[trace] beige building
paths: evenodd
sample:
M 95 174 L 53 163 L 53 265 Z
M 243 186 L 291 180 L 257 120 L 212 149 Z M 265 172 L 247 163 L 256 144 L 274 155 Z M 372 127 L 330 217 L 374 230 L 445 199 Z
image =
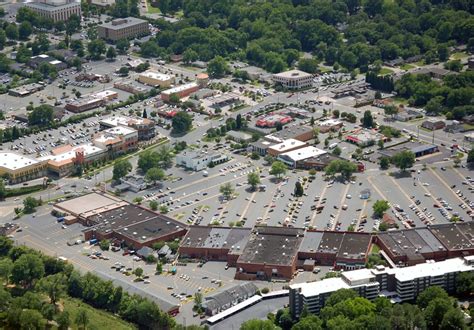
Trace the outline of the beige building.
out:
M 140 74 L 138 77 L 138 81 L 144 84 L 155 87 L 159 86 L 160 87 L 165 87 L 167 88 L 171 86 L 174 82 L 174 78 L 169 75 L 160 73 L 158 72 L 149 70 Z
M 279 73 L 272 76 L 272 80 L 273 80 L 275 84 L 280 84 L 284 87 L 290 89 L 298 89 L 312 87 L 313 79 L 313 75 L 299 70 L 291 70 Z
M 44 161 L 40 161 L 18 154 L 11 152 L 0 152 L 0 176 L 7 178 L 9 182 L 13 184 L 21 182 L 35 179 L 45 175 L 46 171 L 46 164 Z
M 100 38 L 112 41 L 116 41 L 122 39 L 126 39 L 138 37 L 147 35 L 150 33 L 148 21 L 132 17 L 127 18 L 122 18 L 113 20 L 110 22 L 99 25 L 97 30 L 99 38 Z
M 80 1 L 68 0 L 37 0 L 37 1 L 25 3 L 25 6 L 29 8 L 41 16 L 53 20 L 54 22 L 61 21 L 67 21 L 71 15 L 76 14 L 80 19 L 81 15 L 81 5 Z

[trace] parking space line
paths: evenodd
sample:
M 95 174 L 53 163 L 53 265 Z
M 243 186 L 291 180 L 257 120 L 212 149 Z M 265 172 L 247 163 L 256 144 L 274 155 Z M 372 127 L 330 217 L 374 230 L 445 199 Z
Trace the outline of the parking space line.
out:
M 309 226 L 315 228 L 314 223 L 314 221 L 317 215 L 318 209 L 321 205 L 321 202 L 324 197 L 326 192 L 328 188 L 328 185 L 326 185 L 323 189 L 321 193 L 320 198 L 319 198 L 317 206 L 314 212 L 313 213 Z M 317 229 L 317 226 L 316 227 Z
M 350 188 L 350 184 L 347 184 L 339 204 L 336 216 L 334 218 L 334 223 L 331 229 L 333 231 L 334 231 L 336 227 L 342 210 L 342 206 L 348 192 Z
M 390 177 L 390 178 L 394 184 L 401 192 L 406 198 L 409 202 L 409 205 L 413 204 L 418 211 L 424 215 L 425 219 L 431 223 L 432 223 L 431 219 L 428 218 L 425 213 L 410 197 L 400 185 L 393 177 Z M 422 223 L 423 221 L 424 220 L 419 219 Z M 410 219 L 410 220 L 414 221 L 414 219 Z M 422 185 L 421 185 L 422 187 L 424 186 Z M 432 198 L 434 197 L 432 196 L 431 196 Z M 415 214 L 416 216 L 416 211 Z
M 447 189 L 455 198 L 456 199 L 460 201 L 462 205 L 463 204 L 467 206 L 466 207 L 472 210 L 472 209 L 469 204 L 465 203 L 465 201 L 456 194 L 442 177 L 434 170 L 430 168 L 430 170 L 436 177 Z
M 239 220 L 240 221 L 242 221 L 246 214 L 252 203 L 252 199 L 253 200 L 255 196 L 257 191 L 254 191 L 251 196 L 250 199 L 242 212 L 240 217 Z
M 368 201 L 366 200 L 364 200 L 363 205 L 360 212 L 355 226 L 354 231 L 358 231 L 362 217 L 365 213 L 366 208 L 368 204 Z

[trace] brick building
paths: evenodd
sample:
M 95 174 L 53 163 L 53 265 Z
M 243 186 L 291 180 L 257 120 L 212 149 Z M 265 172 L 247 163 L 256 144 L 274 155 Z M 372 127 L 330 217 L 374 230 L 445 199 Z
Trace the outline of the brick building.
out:
M 127 18 L 121 18 L 113 20 L 110 22 L 99 25 L 97 29 L 99 38 L 112 41 L 117 41 L 121 39 L 125 39 L 141 37 L 149 34 L 150 33 L 148 21 L 133 17 L 129 17 Z

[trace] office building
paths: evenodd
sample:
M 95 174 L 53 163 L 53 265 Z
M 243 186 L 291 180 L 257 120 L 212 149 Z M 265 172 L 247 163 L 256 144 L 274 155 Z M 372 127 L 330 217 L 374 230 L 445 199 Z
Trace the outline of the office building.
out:
M 296 89 L 307 88 L 312 87 L 313 81 L 313 75 L 299 70 L 291 70 L 273 75 L 272 78 L 275 84 L 279 84 L 286 88 L 291 89 Z
M 127 18 L 120 18 L 113 20 L 110 22 L 99 25 L 97 29 L 99 38 L 112 41 L 117 41 L 121 39 L 125 39 L 141 37 L 149 34 L 150 33 L 148 21 L 133 17 L 129 17 Z
M 116 116 L 112 116 L 99 121 L 100 127 L 101 130 L 119 126 L 123 126 L 130 127 L 134 129 L 138 132 L 138 140 L 141 141 L 150 140 L 156 136 L 155 125 L 154 121 L 146 118 L 136 117 Z
M 81 5 L 80 1 L 66 0 L 36 0 L 38 1 L 29 2 L 25 3 L 25 6 L 31 9 L 41 17 L 45 18 L 50 19 L 54 22 L 63 21 L 67 21 L 72 15 L 76 15 L 81 19 Z
M 150 86 L 157 87 L 165 88 L 169 87 L 174 83 L 174 79 L 172 76 L 154 71 L 149 70 L 139 74 L 138 79 L 138 81 L 142 83 Z
M 171 95 L 175 95 L 180 99 L 190 95 L 198 90 L 199 90 L 200 86 L 196 82 L 193 82 L 186 84 L 175 87 L 161 92 L 161 99 L 166 102 L 170 101 L 170 99 Z

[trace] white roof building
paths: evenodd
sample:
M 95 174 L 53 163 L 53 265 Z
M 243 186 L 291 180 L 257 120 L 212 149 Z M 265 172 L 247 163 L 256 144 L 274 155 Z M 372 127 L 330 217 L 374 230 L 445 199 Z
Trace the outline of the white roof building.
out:
M 39 163 L 39 161 L 35 159 L 11 152 L 1 152 L 0 155 L 0 167 L 9 170 L 16 170 L 32 165 Z
M 305 147 L 290 151 L 279 155 L 278 158 L 280 160 L 292 167 L 296 167 L 297 162 L 313 157 L 317 157 L 328 153 L 324 150 L 311 146 Z

